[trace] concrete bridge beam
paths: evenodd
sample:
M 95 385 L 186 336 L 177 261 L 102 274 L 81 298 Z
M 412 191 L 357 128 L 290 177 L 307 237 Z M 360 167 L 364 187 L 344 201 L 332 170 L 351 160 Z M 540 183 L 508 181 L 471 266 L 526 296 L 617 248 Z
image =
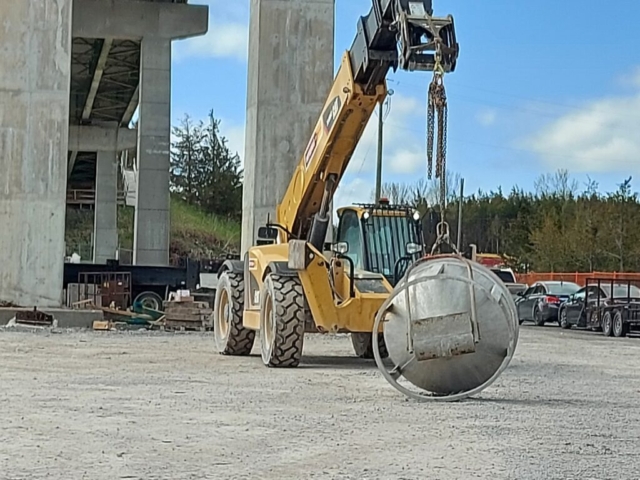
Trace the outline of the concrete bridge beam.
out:
M 136 40 L 147 37 L 152 37 L 166 39 L 182 39 L 205 34 L 208 29 L 208 6 L 124 0 L 75 0 L 73 15 L 73 36 L 88 38 L 112 38 Z
M 69 151 L 76 151 L 92 152 L 105 151 L 121 151 L 135 148 L 137 144 L 137 131 L 133 129 L 113 127 L 85 126 L 71 125 L 69 128 Z

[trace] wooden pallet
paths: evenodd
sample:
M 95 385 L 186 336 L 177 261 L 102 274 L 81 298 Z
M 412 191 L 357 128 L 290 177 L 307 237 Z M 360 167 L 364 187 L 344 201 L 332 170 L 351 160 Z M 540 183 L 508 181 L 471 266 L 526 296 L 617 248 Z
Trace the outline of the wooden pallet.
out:
M 212 311 L 207 302 L 197 302 L 190 299 L 187 301 L 172 301 L 164 302 L 164 329 L 173 331 L 177 330 L 181 331 L 188 330 L 205 331 L 209 325 L 209 318 Z

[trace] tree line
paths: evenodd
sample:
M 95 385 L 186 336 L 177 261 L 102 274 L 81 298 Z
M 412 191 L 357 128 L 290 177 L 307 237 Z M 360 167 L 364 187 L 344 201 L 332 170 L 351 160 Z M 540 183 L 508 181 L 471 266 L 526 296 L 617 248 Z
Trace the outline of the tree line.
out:
M 640 200 L 637 193 L 632 191 L 631 176 L 621 182 L 614 192 L 601 193 L 596 182 L 589 180 L 584 189 L 580 190 L 577 181 L 573 180 L 566 170 L 560 170 L 553 174 L 542 175 L 535 181 L 535 192 L 527 192 L 515 186 L 507 195 L 500 189 L 488 192 L 480 191 L 462 199 L 462 246 L 477 245 L 479 252 L 501 254 L 509 265 L 521 272 L 531 271 L 546 272 L 640 271 Z M 382 191 L 394 202 L 412 205 L 424 214 L 426 238 L 432 241 L 435 237 L 435 225 L 440 217 L 437 197 L 438 187 L 436 181 L 421 181 L 412 185 L 386 184 Z M 456 196 L 459 177 L 450 174 L 447 178 L 447 205 L 445 213 L 454 241 L 457 237 L 458 203 Z
M 640 200 L 637 193 L 632 191 L 631 178 L 623 180 L 613 192 L 600 192 L 598 184 L 590 180 L 582 190 L 565 169 L 539 176 L 531 193 L 515 187 L 505 194 L 499 187 L 496 191 L 479 191 L 464 198 L 462 202 L 461 246 L 477 245 L 479 252 L 502 254 L 507 263 L 519 271 L 583 272 L 596 271 L 640 271 Z M 220 122 L 211 111 L 206 120 L 195 122 L 187 114 L 172 131 L 171 160 L 171 191 L 185 202 L 197 206 L 206 212 L 239 221 L 242 215 L 242 192 L 243 172 L 238 153 L 230 150 L 227 140 L 220 132 Z M 422 212 L 427 244 L 435 240 L 435 226 L 439 217 L 439 180 L 433 179 L 407 184 L 390 182 L 383 185 L 382 193 L 392 202 L 410 205 Z M 446 172 L 446 216 L 453 240 L 457 239 L 459 174 Z

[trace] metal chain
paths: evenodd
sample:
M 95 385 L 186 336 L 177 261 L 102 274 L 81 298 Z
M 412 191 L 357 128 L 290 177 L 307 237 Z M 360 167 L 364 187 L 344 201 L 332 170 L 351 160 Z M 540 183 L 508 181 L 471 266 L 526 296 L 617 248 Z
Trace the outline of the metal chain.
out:
M 446 164 L 447 142 L 447 122 L 448 112 L 446 94 L 444 89 L 444 85 L 442 85 L 441 93 L 442 97 L 441 98 L 442 106 L 439 114 L 438 135 L 438 156 L 437 161 L 439 166 L 440 190 L 440 200 L 442 209 L 446 206 Z
M 428 97 L 427 120 L 427 149 L 428 171 L 428 177 L 429 181 L 432 177 L 433 163 L 434 132 L 435 130 L 435 108 L 434 101 L 432 93 L 433 83 L 432 83 L 429 89 Z
M 436 56 L 436 62 L 433 79 L 429 87 L 428 94 L 427 150 L 428 170 L 428 179 L 432 178 L 435 129 L 435 116 L 439 117 L 437 122 L 438 134 L 436 152 L 436 178 L 440 180 L 439 191 L 439 202 L 441 217 L 437 230 L 437 239 L 433 246 L 432 253 L 441 245 L 445 243 L 456 249 L 451 243 L 449 233 L 449 227 L 445 219 L 446 201 L 446 165 L 448 109 L 446 93 L 443 81 L 444 72 L 441 66 L 438 52 Z

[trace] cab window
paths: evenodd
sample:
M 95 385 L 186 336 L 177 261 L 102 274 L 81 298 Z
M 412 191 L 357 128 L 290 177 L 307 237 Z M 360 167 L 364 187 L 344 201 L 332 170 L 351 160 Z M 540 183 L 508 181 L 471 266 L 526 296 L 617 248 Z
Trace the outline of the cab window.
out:
M 341 217 L 338 235 L 338 241 L 348 243 L 349 247 L 348 251 L 346 255 L 348 257 L 354 262 L 354 267 L 361 269 L 363 268 L 362 261 L 362 256 L 363 248 L 360 222 L 355 212 L 351 211 L 345 211 Z

